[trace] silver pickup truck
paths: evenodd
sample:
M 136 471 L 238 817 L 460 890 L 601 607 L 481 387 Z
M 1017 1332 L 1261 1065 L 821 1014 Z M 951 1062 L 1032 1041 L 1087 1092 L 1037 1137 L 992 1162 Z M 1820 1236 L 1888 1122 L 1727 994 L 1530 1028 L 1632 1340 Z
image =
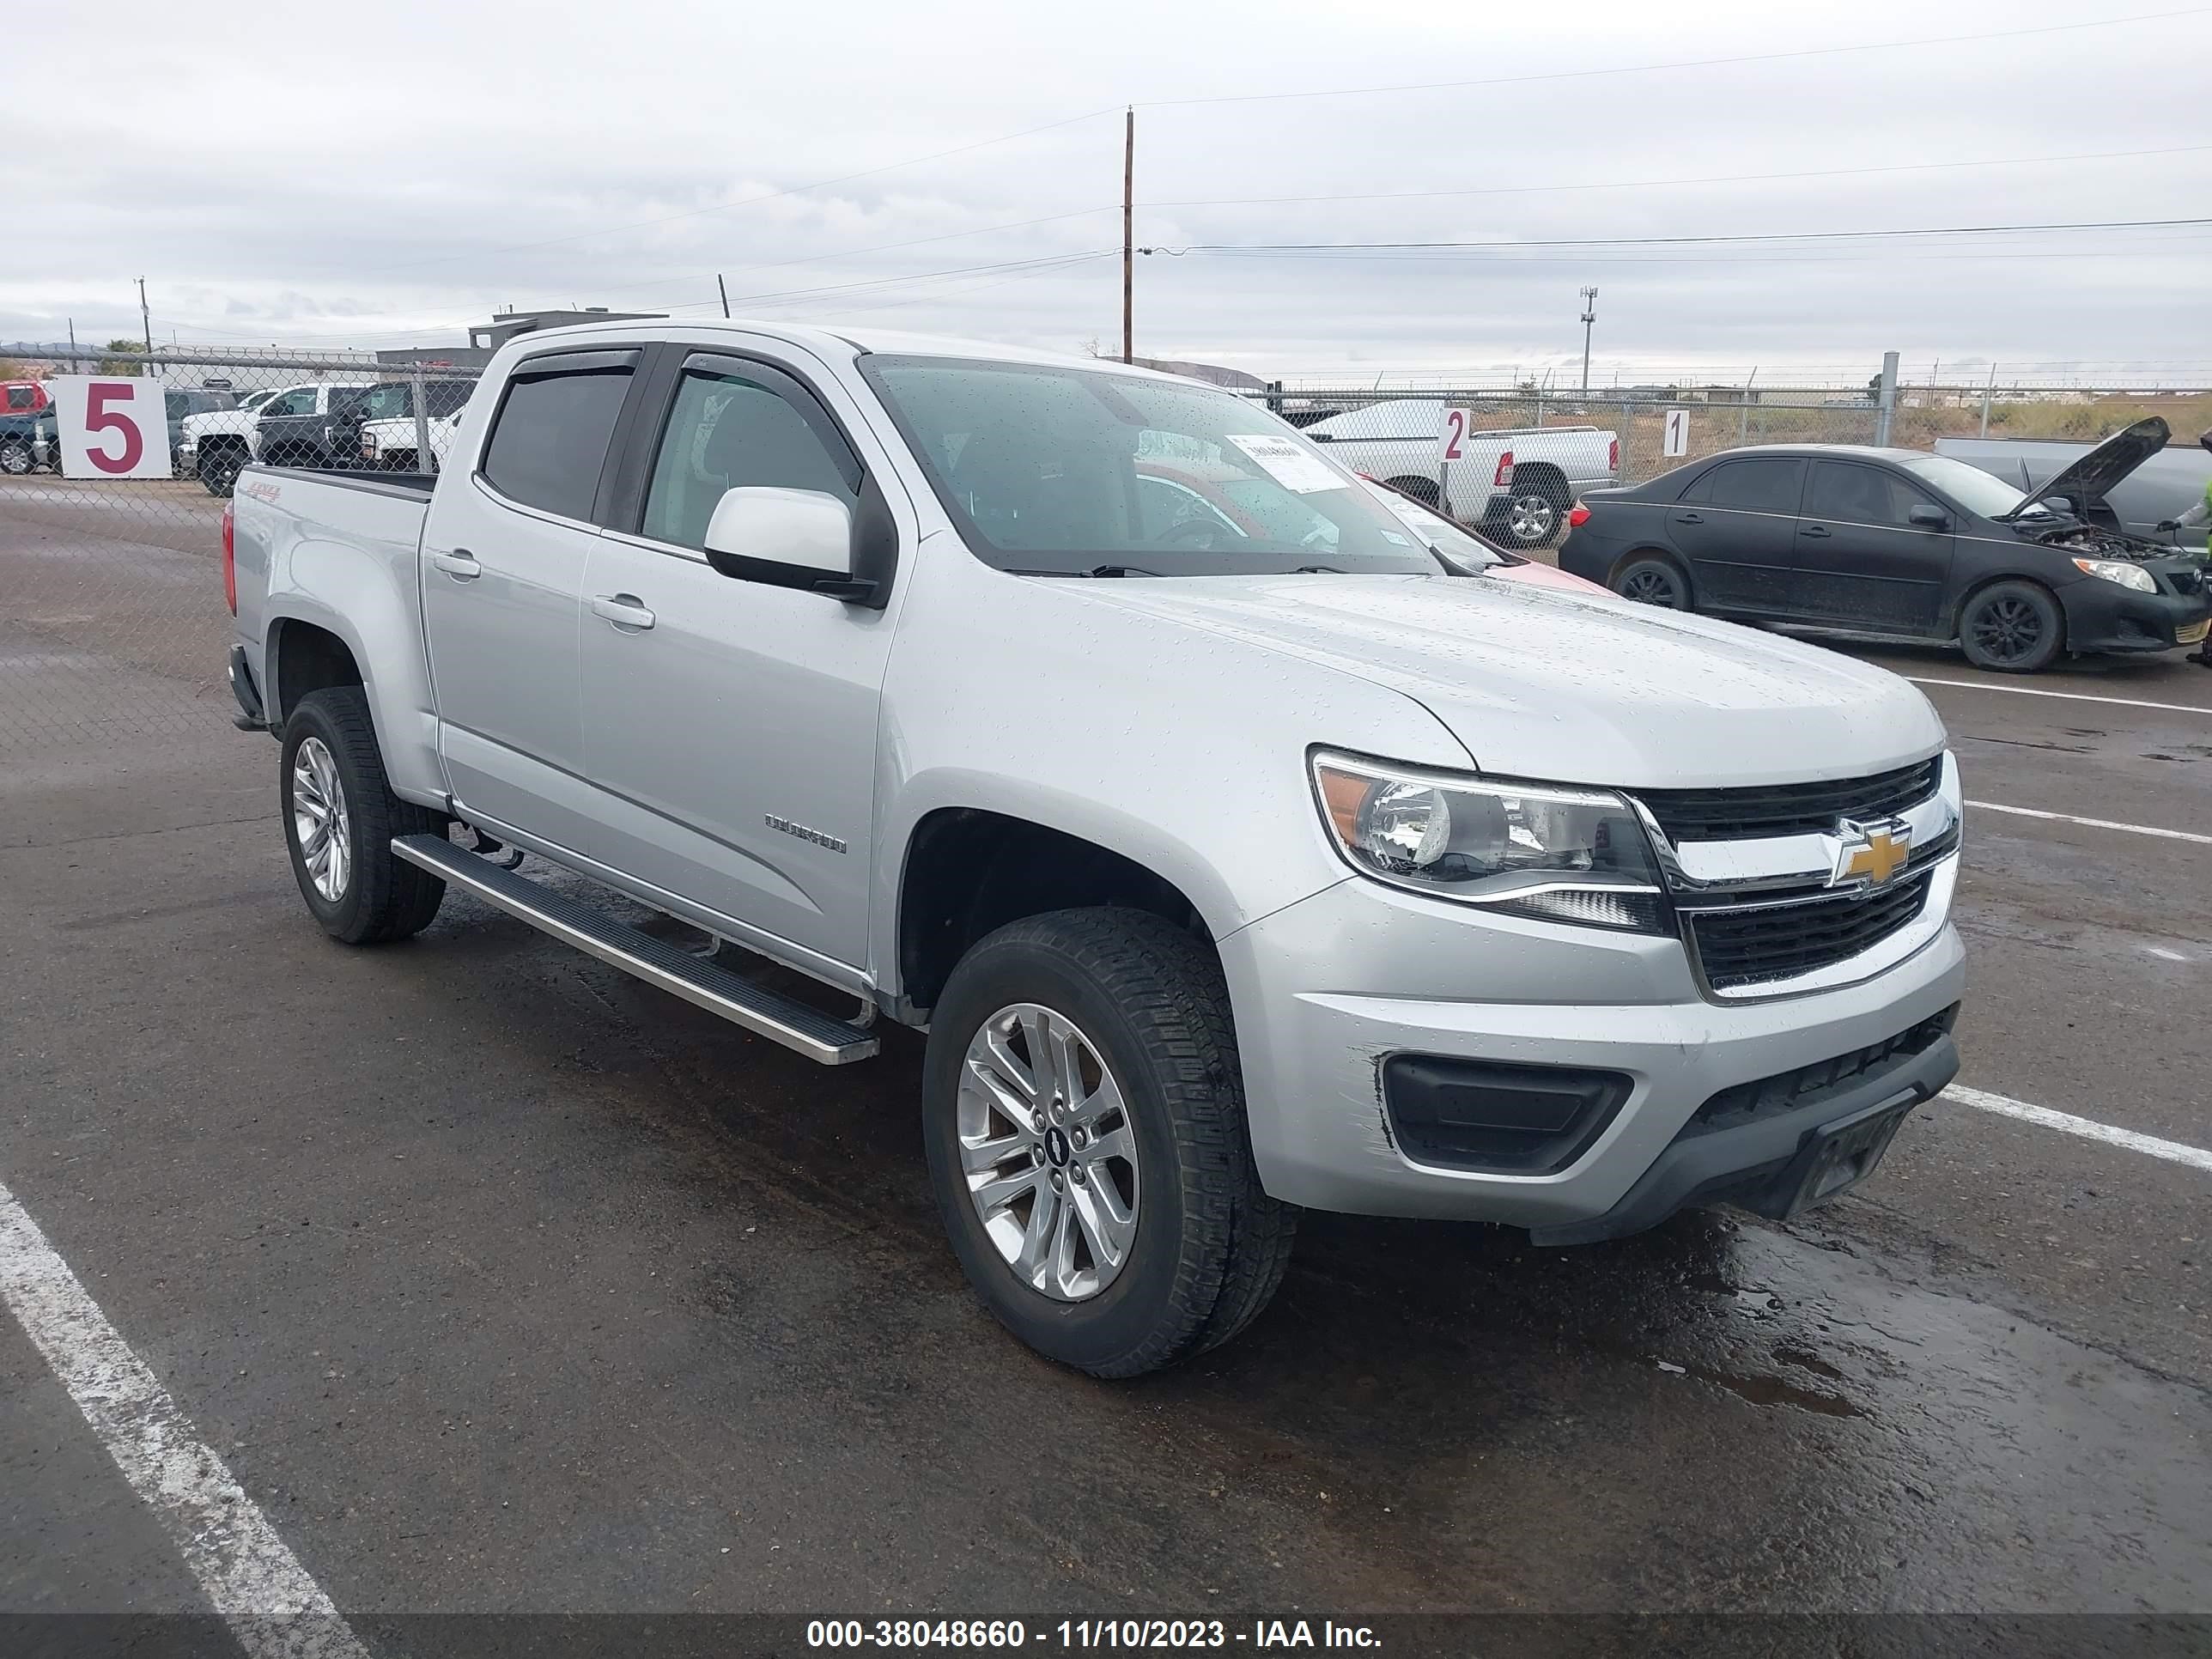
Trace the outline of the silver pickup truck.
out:
M 1547 1244 L 1611 1238 L 1714 1200 L 1784 1216 L 1863 1178 L 1911 1109 L 1952 1078 L 1963 951 L 1949 916 L 1960 856 L 1960 781 L 1935 712 L 1900 678 L 1814 647 L 1589 594 L 1448 571 L 1419 528 L 1286 425 L 1223 392 L 1140 369 L 920 337 L 663 320 L 523 335 L 494 358 L 436 479 L 249 469 L 224 528 L 240 725 L 277 736 L 283 833 L 307 908 L 334 939 L 362 945 L 421 932 L 454 887 L 808 1058 L 833 1066 L 874 1055 L 884 1020 L 927 1031 L 920 1102 L 932 1177 L 956 1253 L 989 1310 L 1043 1353 L 1103 1376 L 1133 1375 L 1224 1341 L 1261 1309 L 1283 1274 L 1300 1208 L 1511 1223 Z M 641 905 L 696 929 L 696 950 L 634 925 Z M 781 963 L 781 990 L 739 967 Z

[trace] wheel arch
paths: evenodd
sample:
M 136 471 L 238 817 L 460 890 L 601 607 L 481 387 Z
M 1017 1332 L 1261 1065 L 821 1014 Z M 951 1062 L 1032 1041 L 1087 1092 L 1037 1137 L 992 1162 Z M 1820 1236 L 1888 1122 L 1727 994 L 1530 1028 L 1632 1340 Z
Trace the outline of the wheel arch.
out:
M 1139 860 L 1096 841 L 1030 818 L 988 809 L 945 805 L 923 815 L 908 837 L 900 871 L 896 908 L 898 986 L 904 1006 L 918 1012 L 932 1006 L 958 961 L 975 943 L 1011 921 L 1063 909 L 1120 906 L 1155 915 L 1184 929 L 1212 950 L 1212 935 L 1200 910 L 1179 884 Z

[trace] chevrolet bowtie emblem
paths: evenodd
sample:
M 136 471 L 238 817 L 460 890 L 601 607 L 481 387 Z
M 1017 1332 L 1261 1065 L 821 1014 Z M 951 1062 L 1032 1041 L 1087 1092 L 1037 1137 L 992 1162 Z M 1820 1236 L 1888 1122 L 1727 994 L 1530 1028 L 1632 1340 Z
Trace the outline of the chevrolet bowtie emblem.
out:
M 1876 889 L 1889 884 L 1908 864 L 1911 854 L 1911 830 L 1903 823 L 1864 825 L 1847 819 L 1838 823 L 1838 849 L 1830 885 L 1836 886 L 1859 879 Z

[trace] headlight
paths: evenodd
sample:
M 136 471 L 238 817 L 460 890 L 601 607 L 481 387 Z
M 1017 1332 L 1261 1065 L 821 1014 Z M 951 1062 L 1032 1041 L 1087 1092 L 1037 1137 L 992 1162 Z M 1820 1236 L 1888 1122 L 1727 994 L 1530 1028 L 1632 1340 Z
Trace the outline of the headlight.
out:
M 1420 892 L 1539 919 L 1650 933 L 1665 932 L 1667 923 L 1659 873 L 1646 835 L 1625 800 L 1607 792 L 1433 773 L 1321 752 L 1312 761 L 1316 794 L 1325 823 L 1343 857 L 1362 873 Z
M 2111 581 L 2140 592 L 2156 592 L 2156 584 L 2150 574 L 2141 566 L 2125 562 L 2076 557 L 2072 562 L 2076 568 L 2089 575 Z

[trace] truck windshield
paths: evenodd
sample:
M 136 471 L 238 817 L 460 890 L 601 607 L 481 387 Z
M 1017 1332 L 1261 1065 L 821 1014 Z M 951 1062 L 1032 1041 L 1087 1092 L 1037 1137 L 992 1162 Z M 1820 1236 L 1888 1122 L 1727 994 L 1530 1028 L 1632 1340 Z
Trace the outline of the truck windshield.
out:
M 973 550 L 1000 568 L 1037 574 L 1178 575 L 1251 574 L 1313 571 L 1437 574 L 1440 567 L 1415 535 L 1355 479 L 1265 411 L 1207 388 L 1078 368 L 872 355 L 860 361 Z

